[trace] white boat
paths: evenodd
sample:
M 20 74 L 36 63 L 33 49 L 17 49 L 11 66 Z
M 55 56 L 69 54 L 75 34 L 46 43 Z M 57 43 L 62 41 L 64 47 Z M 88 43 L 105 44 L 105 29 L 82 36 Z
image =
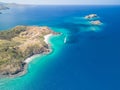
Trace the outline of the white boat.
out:
M 64 38 L 64 43 L 68 42 L 67 41 L 67 37 Z

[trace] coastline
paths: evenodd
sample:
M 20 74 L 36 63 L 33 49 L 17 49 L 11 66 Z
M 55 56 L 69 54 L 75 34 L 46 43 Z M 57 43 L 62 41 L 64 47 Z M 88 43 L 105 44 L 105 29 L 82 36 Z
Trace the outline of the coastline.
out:
M 17 74 L 9 75 L 0 75 L 0 78 L 13 78 L 22 76 L 26 74 L 28 70 L 28 66 L 32 60 L 38 56 L 42 55 L 46 55 L 50 53 L 51 51 L 52 53 L 52 50 L 50 46 L 49 41 L 50 37 L 51 37 L 55 34 L 48 34 L 44 36 L 44 41 L 48 46 L 48 51 L 46 52 L 41 53 L 33 55 L 32 55 L 23 61 L 23 66 L 21 70 L 21 72 L 20 70 Z
M 53 34 L 47 34 L 49 35 L 45 35 L 44 38 L 44 42 L 47 44 L 49 44 L 49 40 L 51 36 L 52 38 Z
M 49 40 L 51 36 L 52 38 L 53 34 L 47 34 L 49 35 L 45 35 L 44 38 L 45 43 L 48 44 L 49 48 L 48 47 L 49 51 L 50 52 L 46 52 L 34 55 L 29 57 L 25 60 L 24 59 L 24 63 L 25 63 L 29 64 L 34 58 L 41 55 L 42 54 L 48 54 L 52 51 L 50 47 Z

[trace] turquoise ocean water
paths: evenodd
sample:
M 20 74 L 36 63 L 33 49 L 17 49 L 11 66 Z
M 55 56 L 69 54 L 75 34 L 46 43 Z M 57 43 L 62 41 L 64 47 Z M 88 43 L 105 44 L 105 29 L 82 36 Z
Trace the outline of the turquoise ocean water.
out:
M 120 33 L 120 22 L 119 24 L 120 16 L 120 6 L 28 6 L 26 7 L 20 7 L 12 8 L 9 10 L 3 11 L 3 14 L 0 15 L 0 30 L 5 30 L 13 27 L 17 25 L 30 25 L 45 26 L 49 26 L 52 30 L 63 33 L 61 35 L 50 37 L 50 41 L 53 52 L 47 55 L 42 55 L 35 57 L 29 65 L 27 74 L 23 76 L 16 78 L 0 78 L 0 90 L 120 90 Z M 88 24 L 88 21 L 83 18 L 86 15 L 90 14 L 95 13 L 99 15 L 99 19 L 103 22 L 103 26 L 93 26 Z

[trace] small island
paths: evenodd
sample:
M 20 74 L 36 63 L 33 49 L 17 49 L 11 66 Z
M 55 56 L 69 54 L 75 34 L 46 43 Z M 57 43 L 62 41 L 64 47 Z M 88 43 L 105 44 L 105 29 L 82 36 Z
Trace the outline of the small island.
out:
M 39 27 L 37 26 L 17 26 L 9 30 L 0 31 L 0 75 L 3 76 L 8 77 L 12 77 L 19 76 L 25 74 L 27 65 L 27 62 L 25 60 L 30 57 L 37 54 L 48 54 L 51 50 L 50 51 L 50 46 L 48 44 L 45 40 L 46 35 L 55 35 L 59 33 L 54 32 L 49 28 L 46 26 Z
M 100 17 L 96 14 L 91 14 L 87 15 L 84 17 L 87 21 L 89 25 L 99 26 L 103 24 L 102 23 L 99 19 L 98 17 Z
M 2 14 L 1 10 L 6 10 L 10 8 L 8 7 L 4 4 L 4 3 L 0 2 L 0 14 Z
M 99 20 L 97 20 L 89 22 L 93 25 L 101 25 L 103 23 Z
M 98 14 L 90 14 L 86 16 L 85 15 L 85 19 L 91 19 L 99 17 L 96 15 Z
M 2 3 L 0 3 L 0 10 L 6 10 L 10 8 L 6 5 Z

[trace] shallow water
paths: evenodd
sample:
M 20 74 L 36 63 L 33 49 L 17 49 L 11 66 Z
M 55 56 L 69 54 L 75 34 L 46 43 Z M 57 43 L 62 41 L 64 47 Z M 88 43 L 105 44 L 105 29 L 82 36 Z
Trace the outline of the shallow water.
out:
M 50 39 L 51 46 L 54 51 L 48 55 L 46 55 L 34 58 L 32 62 L 29 65 L 27 74 L 21 77 L 16 78 L 12 79 L 0 79 L 0 90 L 120 90 L 119 83 L 120 85 L 120 54 L 119 56 L 120 50 L 120 41 L 119 43 L 120 35 L 120 26 L 119 22 L 120 18 L 120 12 L 119 14 L 120 6 L 33 6 L 29 7 L 22 7 L 13 8 L 4 12 L 0 16 L 0 29 L 3 30 L 10 28 L 17 25 L 36 25 L 40 26 L 43 25 L 51 27 L 52 30 L 63 33 L 59 36 L 55 36 Z M 105 24 L 99 27 L 91 26 L 86 26 L 80 18 L 84 16 L 93 13 L 97 13 L 100 17 L 99 19 Z M 66 36 L 67 38 L 66 43 L 63 42 Z M 94 29 L 95 31 L 91 30 Z

